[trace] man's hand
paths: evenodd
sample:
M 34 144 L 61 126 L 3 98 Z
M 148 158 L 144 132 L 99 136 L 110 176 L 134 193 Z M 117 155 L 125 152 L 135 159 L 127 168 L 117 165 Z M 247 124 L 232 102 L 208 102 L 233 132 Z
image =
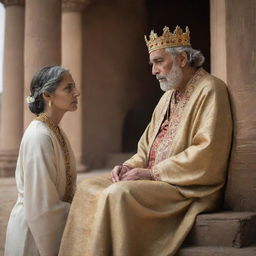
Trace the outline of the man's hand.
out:
M 151 170 L 150 169 L 140 168 L 134 168 L 124 174 L 120 176 L 119 176 L 121 181 L 139 180 L 152 180 Z
M 118 165 L 114 167 L 111 173 L 112 181 L 113 182 L 117 182 L 121 180 L 122 175 L 123 175 L 129 171 L 130 170 L 132 169 L 129 166 L 125 165 Z

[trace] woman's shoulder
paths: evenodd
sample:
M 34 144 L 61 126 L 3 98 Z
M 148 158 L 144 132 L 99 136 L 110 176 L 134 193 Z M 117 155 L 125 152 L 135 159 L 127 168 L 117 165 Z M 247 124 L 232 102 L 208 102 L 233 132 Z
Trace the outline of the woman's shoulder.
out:
M 42 122 L 38 120 L 33 120 L 29 125 L 25 131 L 25 132 L 23 136 L 23 141 L 32 141 L 36 140 L 38 142 L 47 140 L 51 140 L 51 134 L 49 128 Z
M 45 124 L 40 121 L 36 120 L 33 120 L 26 129 L 23 135 L 23 137 L 20 146 L 20 153 L 19 153 L 21 157 L 25 157 L 33 155 L 33 156 L 38 155 L 49 155 L 53 156 L 54 154 L 54 145 L 51 134 L 48 128 Z

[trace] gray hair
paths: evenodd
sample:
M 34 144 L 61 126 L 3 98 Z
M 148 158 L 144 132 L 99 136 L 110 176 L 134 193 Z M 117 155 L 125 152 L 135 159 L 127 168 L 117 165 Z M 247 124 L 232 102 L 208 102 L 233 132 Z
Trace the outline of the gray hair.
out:
M 189 46 L 181 46 L 179 47 L 165 48 L 165 50 L 166 52 L 171 54 L 175 56 L 176 56 L 184 51 L 187 55 L 189 67 L 190 66 L 194 68 L 198 68 L 202 66 L 205 60 L 205 58 L 202 53 L 201 51 L 197 50 L 194 49 Z
M 31 82 L 30 89 L 30 96 L 33 100 L 33 101 L 29 103 L 29 108 L 31 112 L 36 114 L 37 115 L 44 111 L 44 104 L 43 93 L 46 92 L 50 93 L 54 93 L 55 91 L 62 79 L 62 75 L 64 72 L 68 72 L 68 70 L 62 67 L 58 66 L 46 66 L 48 67 L 44 67 L 37 72 L 34 76 Z

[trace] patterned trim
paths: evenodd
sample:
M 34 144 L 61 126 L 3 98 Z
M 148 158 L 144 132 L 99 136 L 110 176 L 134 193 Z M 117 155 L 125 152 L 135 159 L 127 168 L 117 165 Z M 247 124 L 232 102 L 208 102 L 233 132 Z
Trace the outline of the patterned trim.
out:
M 165 136 L 168 130 L 169 122 L 168 120 L 165 120 L 161 126 L 160 130 L 155 140 L 152 145 L 149 156 L 148 167 L 151 168 L 154 166 L 157 154 L 157 152 L 160 146 L 163 142 L 165 138 Z
M 62 150 L 64 157 L 66 173 L 66 183 L 65 194 L 63 200 L 63 201 L 71 203 L 72 202 L 73 194 L 73 188 L 71 170 L 70 157 L 68 149 L 67 144 L 59 127 L 60 126 L 55 125 L 45 113 L 40 113 L 38 117 L 34 118 L 44 123 L 53 131 L 57 138 Z

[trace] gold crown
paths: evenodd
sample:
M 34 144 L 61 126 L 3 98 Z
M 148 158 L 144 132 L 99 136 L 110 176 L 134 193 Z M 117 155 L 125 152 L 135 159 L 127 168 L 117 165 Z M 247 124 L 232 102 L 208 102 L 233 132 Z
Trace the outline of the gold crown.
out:
M 178 26 L 177 25 L 173 33 L 172 32 L 171 34 L 169 29 L 166 25 L 163 29 L 163 33 L 162 36 L 158 36 L 152 29 L 148 41 L 146 35 L 144 36 L 149 53 L 156 50 L 169 47 L 187 46 L 191 46 L 190 41 L 190 32 L 188 27 L 186 27 L 186 30 L 183 34 L 183 30 Z

